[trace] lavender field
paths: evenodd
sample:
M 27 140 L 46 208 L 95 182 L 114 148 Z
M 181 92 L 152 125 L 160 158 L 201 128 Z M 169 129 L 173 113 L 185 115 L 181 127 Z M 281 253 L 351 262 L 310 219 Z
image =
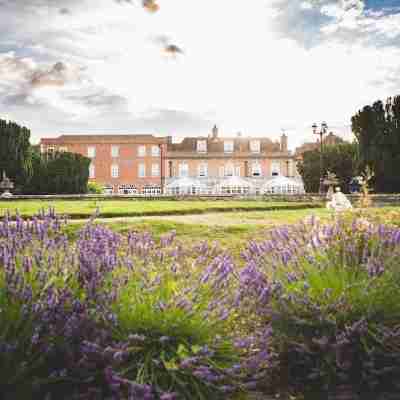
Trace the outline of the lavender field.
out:
M 188 244 L 177 239 L 173 231 L 156 239 L 149 233 L 129 232 L 123 235 L 91 220 L 82 228 L 76 240 L 69 240 L 65 233 L 67 221 L 54 214 L 35 216 L 29 221 L 4 217 L 0 222 L 0 400 L 31 399 L 248 399 L 252 393 L 291 395 L 298 399 L 337 398 L 345 390 L 355 399 L 394 399 L 400 388 L 400 228 L 368 218 L 348 215 L 324 223 L 312 217 L 293 225 L 271 229 L 249 241 L 237 256 L 217 244 L 204 241 Z

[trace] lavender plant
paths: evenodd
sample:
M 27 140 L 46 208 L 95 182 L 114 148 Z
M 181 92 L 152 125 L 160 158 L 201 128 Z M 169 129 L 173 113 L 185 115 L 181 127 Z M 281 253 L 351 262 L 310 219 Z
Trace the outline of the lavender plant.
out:
M 231 328 L 239 313 L 238 309 L 232 306 L 231 291 L 235 269 L 232 258 L 217 247 L 202 243 L 188 250 L 176 241 L 173 232 L 157 242 L 148 234 L 130 233 L 126 238 L 90 221 L 84 228 L 75 243 L 70 243 L 63 233 L 64 222 L 52 213 L 42 214 L 31 221 L 6 216 L 0 223 L 0 366 L 0 399 L 161 399 L 226 398 L 227 394 L 245 388 L 246 381 L 239 380 L 241 356 L 248 352 L 242 347 L 235 347 L 238 337 Z
M 340 219 L 328 225 L 322 225 L 315 218 L 296 226 L 279 228 L 270 233 L 266 241 L 252 242 L 244 254 L 247 264 L 241 273 L 241 286 L 238 294 L 243 299 L 243 306 L 260 317 L 255 321 L 255 330 L 268 325 L 272 330 L 270 353 L 275 357 L 270 370 L 265 374 L 269 379 L 274 378 L 277 390 L 288 389 L 295 393 L 306 393 L 308 398 L 318 398 L 344 384 L 352 387 L 354 399 L 357 393 L 374 398 L 385 392 L 397 393 L 400 374 L 400 339 L 398 322 L 400 318 L 400 282 L 399 278 L 400 232 L 397 228 L 372 224 L 364 219 L 349 221 Z

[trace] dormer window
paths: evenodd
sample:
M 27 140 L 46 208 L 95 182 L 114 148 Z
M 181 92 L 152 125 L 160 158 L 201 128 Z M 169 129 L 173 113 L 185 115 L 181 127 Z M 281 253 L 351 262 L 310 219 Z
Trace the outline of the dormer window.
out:
M 224 143 L 224 152 L 227 153 L 232 153 L 234 150 L 234 141 L 232 140 L 225 140 Z
M 208 152 L 207 151 L 207 141 L 205 140 L 197 140 L 197 152 L 202 153 Z
M 258 140 L 251 140 L 250 143 L 250 151 L 253 153 L 260 153 L 260 141 Z

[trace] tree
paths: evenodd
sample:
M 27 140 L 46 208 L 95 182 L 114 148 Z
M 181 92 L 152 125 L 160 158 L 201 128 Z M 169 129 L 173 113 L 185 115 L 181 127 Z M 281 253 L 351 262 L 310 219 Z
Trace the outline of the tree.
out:
M 393 98 L 388 98 L 385 104 L 381 101 L 377 101 L 371 106 L 366 106 L 352 117 L 352 129 L 359 143 L 360 157 L 360 161 L 362 169 L 370 167 L 374 173 L 374 177 L 372 180 L 372 185 L 377 192 L 400 192 L 400 176 L 398 172 L 400 165 L 400 95 Z
M 13 122 L 0 119 L 0 172 L 5 171 L 8 177 L 15 183 L 17 190 L 24 186 L 29 179 L 32 173 L 30 142 L 30 131 L 26 127 L 22 127 Z
M 323 150 L 323 176 L 325 177 L 328 171 L 335 174 L 339 182 L 338 184 L 344 192 L 348 192 L 351 179 L 358 173 L 358 147 L 357 143 L 349 143 L 346 142 L 338 144 L 325 146 Z M 307 192 L 318 192 L 320 179 L 320 150 L 312 150 L 303 153 L 303 157 L 298 166 L 298 170 L 304 182 L 305 188 Z
M 89 159 L 78 154 L 70 153 L 41 154 L 35 150 L 32 154 L 32 160 L 33 172 L 32 177 L 25 189 L 25 193 L 36 194 L 78 194 L 87 192 L 88 172 L 90 161 Z

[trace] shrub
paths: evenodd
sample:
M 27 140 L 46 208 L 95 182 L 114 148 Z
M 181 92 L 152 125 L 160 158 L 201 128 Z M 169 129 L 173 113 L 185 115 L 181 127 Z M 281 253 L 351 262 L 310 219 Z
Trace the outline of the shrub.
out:
M 164 236 L 158 244 L 149 234 L 132 233 L 124 237 L 92 222 L 88 223 L 80 233 L 76 243 L 69 243 L 63 232 L 63 222 L 54 215 L 43 215 L 25 223 L 18 217 L 11 223 L 8 216 L 0 222 L 0 346 L 2 350 L 0 354 L 0 398 L 5 400 L 46 398 L 69 399 L 100 399 L 123 398 L 158 399 L 224 399 L 228 393 L 244 389 L 247 382 L 240 363 L 248 351 L 247 347 L 237 348 L 238 338 L 231 325 L 240 313 L 232 304 L 231 291 L 234 267 L 231 257 L 216 247 L 204 243 L 187 250 L 174 240 L 174 233 Z
M 87 193 L 92 194 L 103 194 L 103 186 L 95 182 L 88 182 L 87 187 Z
M 241 272 L 242 282 L 241 295 L 248 294 L 247 305 L 261 317 L 260 326 L 272 326 L 272 339 L 270 353 L 274 355 L 276 363 L 266 376 L 277 378 L 275 390 L 288 389 L 294 393 L 305 393 L 307 398 L 320 398 L 342 385 L 351 385 L 354 397 L 357 393 L 375 398 L 384 392 L 398 393 L 400 372 L 400 275 L 399 271 L 400 241 L 400 230 L 382 225 L 374 225 L 365 220 L 355 220 L 350 223 L 340 220 L 322 227 L 315 219 L 297 226 L 279 229 L 272 232 L 267 240 L 261 243 L 252 243 L 244 255 L 247 261 L 246 268 Z

